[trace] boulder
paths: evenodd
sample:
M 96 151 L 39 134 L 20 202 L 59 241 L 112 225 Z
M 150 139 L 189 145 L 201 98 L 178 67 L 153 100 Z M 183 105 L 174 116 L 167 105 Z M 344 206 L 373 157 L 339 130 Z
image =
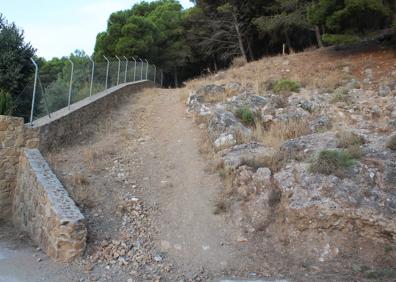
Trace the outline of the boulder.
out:
M 313 229 L 318 231 L 328 229 L 343 231 L 350 230 L 350 224 L 354 221 L 355 231 L 362 236 L 375 241 L 386 242 L 390 239 L 396 242 L 396 194 L 379 189 L 374 182 L 366 181 L 368 170 L 360 167 L 355 176 L 342 179 L 332 175 L 327 176 L 319 174 L 313 174 L 309 172 L 309 164 L 292 162 L 274 175 L 274 183 L 280 190 L 282 194 L 280 203 L 290 224 L 300 230 Z
M 246 144 L 236 145 L 231 148 L 226 149 L 221 152 L 221 158 L 224 163 L 225 167 L 236 169 L 240 166 L 246 164 L 252 166 L 263 166 L 271 162 L 276 153 L 274 149 L 264 145 L 257 143 L 250 143 Z
M 244 126 L 235 116 L 232 112 L 219 108 L 213 109 L 213 113 L 209 120 L 208 125 L 208 133 L 211 140 L 215 143 L 216 139 L 219 144 L 222 140 L 218 140 L 220 137 L 223 141 L 226 135 L 230 142 L 232 138 L 228 135 L 232 134 L 235 140 L 236 133 L 243 134 L 247 136 L 251 134 L 251 130 Z
M 325 132 L 323 133 L 315 133 L 311 134 L 288 140 L 283 143 L 281 147 L 281 151 L 284 155 L 287 158 L 304 159 L 311 156 L 312 154 L 325 149 L 337 148 L 337 142 L 336 137 L 334 132 Z
M 229 99 L 228 100 L 226 107 L 231 111 L 235 111 L 239 109 L 244 107 L 248 107 L 250 109 L 254 112 L 256 112 L 260 111 L 262 107 L 263 107 L 267 104 L 268 100 L 268 98 L 266 97 L 254 95 L 255 94 L 248 90 L 245 90 L 245 91 L 238 95 L 234 96 Z
M 226 148 L 232 146 L 236 144 L 236 140 L 233 134 L 229 133 L 223 133 L 214 141 L 214 145 L 216 148 L 217 149 Z

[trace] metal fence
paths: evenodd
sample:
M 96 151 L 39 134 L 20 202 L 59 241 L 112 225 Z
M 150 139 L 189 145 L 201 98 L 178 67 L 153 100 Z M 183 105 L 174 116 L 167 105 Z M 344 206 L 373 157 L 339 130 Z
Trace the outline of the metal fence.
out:
M 149 63 L 147 60 L 133 57 L 129 59 L 125 56 L 112 58 L 104 56 L 103 61 L 95 61 L 89 57 L 77 57 L 73 59 L 69 58 L 67 65 L 57 71 L 50 67 L 45 67 L 40 68 L 33 58 L 31 60 L 35 67 L 35 74 L 33 84 L 29 89 L 32 89 L 32 98 L 30 118 L 30 124 L 33 125 L 33 121 L 39 118 L 46 116 L 51 117 L 51 113 L 67 107 L 69 111 L 72 104 L 97 93 L 124 83 L 144 81 L 151 81 L 162 85 L 163 77 L 163 72 L 154 65 Z

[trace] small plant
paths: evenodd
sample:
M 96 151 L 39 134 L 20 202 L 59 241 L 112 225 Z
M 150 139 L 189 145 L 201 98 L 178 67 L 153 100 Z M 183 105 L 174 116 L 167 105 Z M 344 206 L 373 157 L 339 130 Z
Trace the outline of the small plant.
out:
M 319 154 L 315 161 L 311 164 L 310 168 L 311 172 L 324 174 L 327 175 L 334 174 L 342 177 L 344 171 L 355 164 L 355 160 L 351 154 L 346 150 L 322 150 Z
M 347 89 L 343 88 L 340 88 L 336 89 L 331 100 L 332 103 L 342 102 L 347 103 L 350 101 L 350 97 Z
M 393 133 L 390 137 L 386 145 L 389 149 L 394 150 L 396 150 L 396 133 Z
M 299 83 L 298 82 L 291 80 L 283 79 L 276 81 L 273 85 L 273 91 L 276 93 L 297 92 L 299 92 L 301 87 Z
M 242 107 L 236 111 L 236 116 L 241 120 L 243 124 L 250 126 L 254 125 L 254 114 L 250 108 L 248 107 Z
M 350 131 L 347 131 L 343 130 L 336 133 L 337 141 L 337 147 L 346 149 L 353 158 L 358 159 L 362 157 L 363 153 L 361 147 L 365 142 L 365 140 L 362 136 Z
M 336 133 L 337 140 L 337 147 L 340 148 L 347 148 L 351 146 L 357 145 L 359 146 L 364 144 L 365 143 L 365 139 L 362 136 L 350 131 L 343 130 Z

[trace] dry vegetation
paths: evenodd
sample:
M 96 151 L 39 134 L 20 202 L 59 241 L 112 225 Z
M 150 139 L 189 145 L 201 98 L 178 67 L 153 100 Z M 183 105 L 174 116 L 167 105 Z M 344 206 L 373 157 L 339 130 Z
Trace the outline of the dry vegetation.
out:
M 286 79 L 297 81 L 304 87 L 308 88 L 331 89 L 336 89 L 353 76 L 362 81 L 364 74 L 364 69 L 369 68 L 373 68 L 373 80 L 375 81 L 387 75 L 392 68 L 396 58 L 395 52 L 380 49 L 363 51 L 338 51 L 325 49 L 300 53 L 289 56 L 281 56 L 269 57 L 245 65 L 241 64 L 234 65 L 229 69 L 223 73 L 222 72 L 189 81 L 187 84 L 189 90 L 195 89 L 200 85 L 213 83 L 220 84 L 225 84 L 232 81 L 238 82 L 245 86 L 249 85 L 255 88 L 256 92 L 260 93 L 264 83 L 270 80 L 275 80 Z M 344 68 L 349 68 L 350 73 L 343 72 Z

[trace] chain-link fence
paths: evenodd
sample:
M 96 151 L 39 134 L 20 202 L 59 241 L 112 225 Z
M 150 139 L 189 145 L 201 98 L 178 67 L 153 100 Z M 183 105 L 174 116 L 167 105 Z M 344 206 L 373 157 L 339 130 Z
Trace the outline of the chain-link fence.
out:
M 150 64 L 147 60 L 136 58 L 129 59 L 125 57 L 108 58 L 104 57 L 105 60 L 97 62 L 89 58 L 79 57 L 65 61 L 65 65 L 57 71 L 52 68 L 40 68 L 32 58 L 32 62 L 36 68 L 36 74 L 32 83 L 27 86 L 25 95 L 32 95 L 32 104 L 30 120 L 30 124 L 33 125 L 33 121 L 44 116 L 51 116 L 51 113 L 66 107 L 70 109 L 70 105 L 97 93 L 124 83 L 147 81 L 152 81 L 158 84 L 162 84 L 162 71 L 158 69 L 155 65 Z

